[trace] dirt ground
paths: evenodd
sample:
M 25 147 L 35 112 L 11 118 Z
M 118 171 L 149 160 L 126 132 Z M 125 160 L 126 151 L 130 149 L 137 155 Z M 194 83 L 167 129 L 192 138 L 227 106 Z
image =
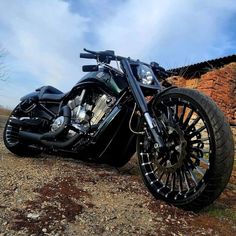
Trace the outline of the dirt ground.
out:
M 3 122 L 0 121 L 0 236 L 27 235 L 51 235 L 55 236 L 66 235 L 70 236 L 85 235 L 141 235 L 145 236 L 160 235 L 236 235 L 236 166 L 232 176 L 230 182 L 222 195 L 214 204 L 198 214 L 184 211 L 167 204 L 162 201 L 154 199 L 148 191 L 141 180 L 135 157 L 124 167 L 117 169 L 107 166 L 88 163 L 73 159 L 47 155 L 42 155 L 37 158 L 19 158 L 10 153 L 4 146 L 2 139 L 2 130 Z

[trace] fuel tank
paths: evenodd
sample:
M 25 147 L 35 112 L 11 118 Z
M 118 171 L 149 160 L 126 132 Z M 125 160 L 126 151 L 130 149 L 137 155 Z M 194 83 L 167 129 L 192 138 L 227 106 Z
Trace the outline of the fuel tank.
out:
M 122 91 L 128 87 L 128 85 L 127 80 L 123 77 L 118 75 L 114 75 L 110 73 L 106 70 L 108 69 L 100 68 L 99 69 L 99 70 L 95 72 L 90 72 L 88 73 L 80 79 L 76 85 L 77 86 L 82 83 L 87 82 L 98 82 L 104 86 L 109 90 L 116 95 L 119 95 Z

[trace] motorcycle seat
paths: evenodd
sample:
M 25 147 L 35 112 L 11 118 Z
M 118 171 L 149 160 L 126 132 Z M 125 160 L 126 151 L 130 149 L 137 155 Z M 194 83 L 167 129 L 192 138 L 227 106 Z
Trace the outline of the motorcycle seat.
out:
M 52 86 L 44 86 L 42 87 L 41 87 L 37 89 L 36 88 L 36 92 L 40 92 L 39 93 L 38 97 L 40 101 L 51 101 L 60 102 L 62 100 L 65 95 L 63 92 Z

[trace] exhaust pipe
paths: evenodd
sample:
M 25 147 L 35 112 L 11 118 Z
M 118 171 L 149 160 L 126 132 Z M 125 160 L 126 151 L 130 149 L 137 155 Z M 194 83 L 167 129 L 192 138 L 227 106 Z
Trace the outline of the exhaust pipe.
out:
M 42 137 L 43 135 L 30 132 L 22 131 L 20 131 L 19 135 L 22 139 L 31 143 L 35 143 L 42 144 L 45 146 L 59 148 L 66 148 L 72 145 L 77 142 L 77 139 L 83 134 L 76 134 L 71 138 L 70 139 L 63 142 L 61 141 L 55 141 L 43 140 Z
M 41 140 L 41 143 L 46 146 L 50 147 L 61 148 L 61 149 L 70 147 L 71 146 L 76 143 L 79 137 L 83 135 L 81 134 L 75 134 L 73 137 L 68 140 L 63 142 L 59 141 L 51 141 Z
M 68 140 L 64 142 L 58 141 L 52 141 L 61 134 L 70 123 L 71 119 L 71 111 L 69 107 L 68 106 L 64 106 L 61 111 L 62 112 L 62 116 L 64 116 L 64 121 L 62 125 L 54 132 L 48 132 L 44 134 L 32 133 L 33 132 L 23 131 L 19 131 L 19 137 L 26 141 L 33 143 L 37 143 L 42 144 L 46 146 L 61 148 L 65 148 L 69 146 L 74 144 L 77 140 L 77 138 L 82 134 L 76 134 L 71 138 Z
M 64 116 L 64 121 L 62 125 L 54 132 L 48 132 L 42 135 L 41 139 L 44 140 L 44 139 L 47 140 L 52 140 L 54 139 L 62 133 L 65 129 L 65 127 L 69 125 L 71 120 L 71 111 L 69 107 L 68 106 L 64 106 L 61 111 L 63 118 Z
M 35 143 L 40 143 L 41 141 L 41 139 L 42 135 L 37 133 L 34 133 L 26 131 L 19 131 L 19 137 L 24 140 L 27 141 Z

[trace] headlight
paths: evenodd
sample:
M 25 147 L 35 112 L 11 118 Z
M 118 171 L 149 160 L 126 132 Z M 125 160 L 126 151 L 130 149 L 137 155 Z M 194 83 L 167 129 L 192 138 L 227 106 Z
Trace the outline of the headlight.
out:
M 137 67 L 137 72 L 138 78 L 141 82 L 142 83 L 146 85 L 150 85 L 153 84 L 155 74 L 154 76 L 152 69 L 145 65 L 142 65 L 142 64 Z

